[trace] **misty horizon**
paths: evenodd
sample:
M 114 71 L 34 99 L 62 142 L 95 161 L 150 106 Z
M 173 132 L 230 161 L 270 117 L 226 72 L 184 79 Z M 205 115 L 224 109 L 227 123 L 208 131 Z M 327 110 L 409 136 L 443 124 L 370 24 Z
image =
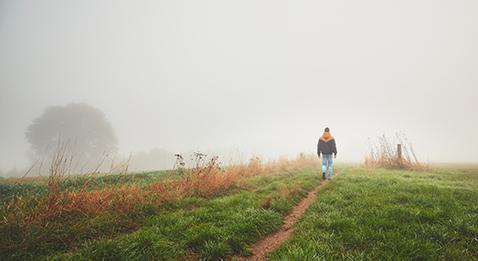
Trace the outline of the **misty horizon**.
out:
M 173 153 L 189 153 L 193 151 L 225 155 L 239 161 L 247 161 L 249 157 L 257 155 L 270 159 L 296 156 L 300 153 L 315 154 L 317 142 L 325 127 L 329 127 L 337 142 L 338 153 L 337 162 L 362 162 L 369 149 L 369 143 L 384 134 L 392 138 L 397 133 L 405 133 L 412 144 L 419 159 L 425 163 L 478 163 L 478 121 L 476 116 L 478 95 L 478 2 L 469 0 L 432 2 L 418 1 L 374 1 L 366 5 L 355 1 L 325 2 L 245 1 L 144 1 L 140 3 L 123 1 L 0 1 L 0 171 L 29 167 L 31 147 L 25 137 L 28 126 L 50 106 L 65 106 L 72 103 L 84 103 L 102 111 L 114 130 L 118 141 L 118 155 L 123 157 L 159 149 Z

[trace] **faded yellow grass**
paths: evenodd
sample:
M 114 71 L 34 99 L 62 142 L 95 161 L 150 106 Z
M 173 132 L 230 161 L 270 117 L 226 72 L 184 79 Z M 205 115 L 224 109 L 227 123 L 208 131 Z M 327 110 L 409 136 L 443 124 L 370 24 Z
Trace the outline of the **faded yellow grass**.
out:
M 4 204 L 2 223 L 16 223 L 23 226 L 34 223 L 47 225 L 49 221 L 53 221 L 60 217 L 73 215 L 90 216 L 106 212 L 116 212 L 127 213 L 147 204 L 161 205 L 166 202 L 171 202 L 186 196 L 194 196 L 209 197 L 226 193 L 234 187 L 241 178 L 275 173 L 300 169 L 315 162 L 315 157 L 307 156 L 301 156 L 293 160 L 283 159 L 265 163 L 256 157 L 247 164 L 242 164 L 221 168 L 216 161 L 211 161 L 203 166 L 197 166 L 189 170 L 186 175 L 179 179 L 162 180 L 143 186 L 133 184 L 110 188 L 106 188 L 90 191 L 85 189 L 75 190 L 60 190 L 58 185 L 62 180 L 61 173 L 49 176 L 49 192 L 47 197 L 33 199 L 37 204 L 31 204 L 31 198 L 25 197 L 16 197 Z M 291 193 L 285 190 L 281 193 Z

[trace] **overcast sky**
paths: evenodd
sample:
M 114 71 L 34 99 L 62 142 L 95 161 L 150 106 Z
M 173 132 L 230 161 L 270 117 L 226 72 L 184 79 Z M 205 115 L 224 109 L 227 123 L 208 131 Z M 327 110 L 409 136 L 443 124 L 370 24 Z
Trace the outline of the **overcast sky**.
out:
M 117 132 L 120 152 L 125 153 L 161 148 L 176 152 L 191 150 L 228 150 L 248 154 L 253 153 L 271 157 L 296 155 L 300 152 L 315 153 L 317 140 L 325 126 L 329 126 L 337 141 L 340 161 L 361 161 L 368 148 L 368 138 L 403 131 L 413 143 L 420 159 L 429 162 L 478 162 L 478 0 L 417 0 L 268 1 L 252 0 L 152 1 L 44 0 L 40 1 L 0 0 L 0 170 L 28 165 L 26 154 L 29 148 L 24 135 L 27 126 L 49 106 L 85 102 L 103 111 Z

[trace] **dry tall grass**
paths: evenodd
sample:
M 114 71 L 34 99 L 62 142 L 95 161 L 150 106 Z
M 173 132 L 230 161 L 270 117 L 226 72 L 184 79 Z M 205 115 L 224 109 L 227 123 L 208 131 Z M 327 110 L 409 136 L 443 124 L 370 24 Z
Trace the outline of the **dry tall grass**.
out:
M 376 144 L 370 144 L 370 152 L 365 158 L 364 164 L 366 167 L 398 169 L 414 169 L 419 170 L 427 168 L 426 166 L 419 161 L 415 153 L 412 145 L 403 133 L 398 133 L 393 141 L 383 134 L 380 138 L 379 136 Z M 397 148 L 397 144 L 401 144 L 401 155 L 399 155 Z
M 298 170 L 317 161 L 315 157 L 302 155 L 293 160 L 282 159 L 265 163 L 259 158 L 252 158 L 248 164 L 243 164 L 226 167 L 221 167 L 218 157 L 207 158 L 205 154 L 195 154 L 196 159 L 192 168 L 185 168 L 185 166 L 180 170 L 183 174 L 180 179 L 162 180 L 141 187 L 137 185 L 127 185 L 90 191 L 85 190 L 87 184 L 78 190 L 59 190 L 59 184 L 68 173 L 72 158 L 68 156 L 66 147 L 61 147 L 52 163 L 48 183 L 49 189 L 48 198 L 34 198 L 35 204 L 28 203 L 26 197 L 16 197 L 10 201 L 4 203 L 2 222 L 9 223 L 15 223 L 21 226 L 32 224 L 43 225 L 47 226 L 49 222 L 65 216 L 89 216 L 107 212 L 116 212 L 127 213 L 141 207 L 145 204 L 153 204 L 157 205 L 177 200 L 182 197 L 192 195 L 206 197 L 227 193 L 241 178 L 245 177 L 277 173 L 283 171 Z

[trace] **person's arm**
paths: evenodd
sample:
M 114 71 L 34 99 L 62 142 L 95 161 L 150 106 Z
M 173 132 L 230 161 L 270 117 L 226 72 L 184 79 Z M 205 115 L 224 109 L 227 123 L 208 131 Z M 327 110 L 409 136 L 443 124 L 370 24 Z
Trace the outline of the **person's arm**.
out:
M 336 157 L 337 153 L 337 151 L 335 139 L 332 140 L 332 141 L 334 157 Z
M 320 145 L 320 141 L 319 139 L 317 146 L 317 153 L 319 160 L 321 156 L 320 153 L 321 155 Z

